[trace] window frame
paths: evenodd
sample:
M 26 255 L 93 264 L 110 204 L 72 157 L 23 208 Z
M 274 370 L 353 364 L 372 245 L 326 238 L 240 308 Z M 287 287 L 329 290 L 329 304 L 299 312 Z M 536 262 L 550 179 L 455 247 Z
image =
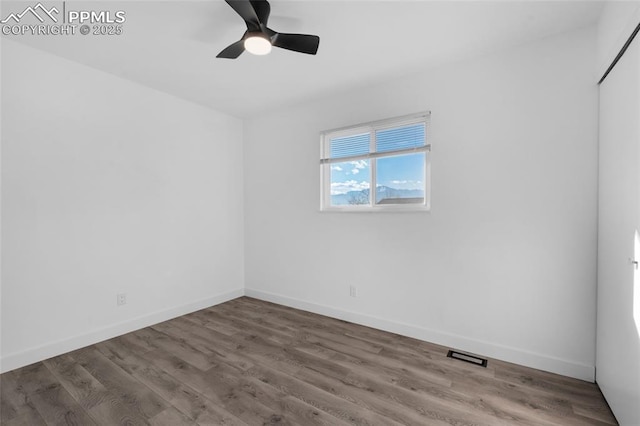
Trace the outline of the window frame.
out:
M 431 162 L 430 111 L 418 113 L 323 131 L 320 135 L 320 210 L 324 212 L 375 212 L 430 211 L 431 203 L 431 185 L 430 172 Z M 424 153 L 425 160 L 423 181 L 424 185 L 424 202 L 412 204 L 376 204 L 377 172 L 377 159 L 388 158 L 401 155 L 415 154 Z M 369 176 L 370 182 L 369 204 L 363 205 L 331 205 L 331 165 L 336 163 L 352 161 L 368 159 L 370 172 Z M 419 123 L 425 124 L 425 145 L 420 147 L 391 151 L 376 152 L 376 132 L 382 130 L 396 128 Z M 331 158 L 331 139 L 348 136 L 352 136 L 368 133 L 370 137 L 368 154 Z

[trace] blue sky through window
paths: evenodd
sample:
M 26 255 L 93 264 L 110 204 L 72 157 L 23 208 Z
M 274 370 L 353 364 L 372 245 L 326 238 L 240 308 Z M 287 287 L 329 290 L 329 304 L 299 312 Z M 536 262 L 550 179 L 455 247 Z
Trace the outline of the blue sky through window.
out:
M 417 153 L 415 154 L 403 155 L 381 158 L 377 160 L 377 184 L 396 189 L 424 189 L 424 175 L 425 153 Z

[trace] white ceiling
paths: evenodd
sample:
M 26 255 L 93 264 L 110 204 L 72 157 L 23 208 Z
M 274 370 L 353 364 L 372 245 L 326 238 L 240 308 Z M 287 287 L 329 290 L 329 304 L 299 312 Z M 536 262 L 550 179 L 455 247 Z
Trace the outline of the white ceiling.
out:
M 66 2 L 77 10 L 125 10 L 127 19 L 121 36 L 99 36 L 47 37 L 11 36 L 15 40 L 77 62 L 238 117 L 249 117 L 272 107 L 281 106 L 355 87 L 374 84 L 445 63 L 478 55 L 592 24 L 597 20 L 602 6 L 599 1 L 472 1 L 331 1 L 325 0 L 271 1 L 270 27 L 276 31 L 316 34 L 322 39 L 316 57 L 275 48 L 269 56 L 258 57 L 245 53 L 236 60 L 215 59 L 217 52 L 241 37 L 245 29 L 243 21 L 223 0 L 193 1 L 154 1 L 120 2 L 114 1 Z M 15 3 L 3 1 L 2 14 L 20 7 Z

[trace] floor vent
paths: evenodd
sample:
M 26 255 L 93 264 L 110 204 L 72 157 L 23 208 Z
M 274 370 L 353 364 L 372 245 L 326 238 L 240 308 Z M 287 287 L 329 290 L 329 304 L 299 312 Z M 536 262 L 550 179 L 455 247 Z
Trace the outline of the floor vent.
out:
M 487 359 L 482 358 L 472 355 L 463 353 L 453 350 L 449 350 L 447 356 L 447 357 L 463 361 L 486 368 L 488 362 Z

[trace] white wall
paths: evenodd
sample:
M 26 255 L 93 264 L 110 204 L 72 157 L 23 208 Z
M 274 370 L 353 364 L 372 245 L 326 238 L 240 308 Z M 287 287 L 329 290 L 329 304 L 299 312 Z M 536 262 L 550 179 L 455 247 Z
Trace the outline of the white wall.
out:
M 597 88 L 592 74 L 595 64 L 595 31 L 588 28 L 479 59 L 439 68 L 365 90 L 351 92 L 286 109 L 248 121 L 245 125 L 245 269 L 247 294 L 550 371 L 589 380 L 594 378 L 597 178 Z M 428 213 L 319 213 L 319 131 L 414 112 L 432 110 L 432 211 Z M 358 298 L 349 298 L 349 284 L 358 286 Z
M 2 311 L 2 371 L 8 370 L 243 294 L 243 220 L 242 121 L 196 105 L 5 39 L 2 48 Z M 127 293 L 127 305 L 116 307 L 116 293 Z
M 622 1 L 607 1 L 604 5 L 598 23 L 598 35 L 596 43 L 597 49 L 597 65 L 596 72 L 598 80 L 602 77 L 629 37 L 640 21 L 640 0 L 624 0 Z

